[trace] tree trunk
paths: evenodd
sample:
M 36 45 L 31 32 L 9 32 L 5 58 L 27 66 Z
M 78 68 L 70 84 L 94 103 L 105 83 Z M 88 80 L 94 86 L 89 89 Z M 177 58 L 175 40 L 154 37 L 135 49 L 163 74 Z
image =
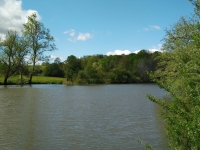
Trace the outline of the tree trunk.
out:
M 32 68 L 32 72 L 30 73 L 29 84 L 32 84 L 32 79 L 35 69 L 36 57 L 36 53 L 34 52 L 33 64 Z
M 33 74 L 31 72 L 29 80 L 29 84 L 32 84 L 32 78 Z
M 4 85 L 7 85 L 7 81 L 8 77 L 6 75 L 4 78 Z
M 21 85 L 24 84 L 23 79 L 23 77 L 21 69 L 20 70 L 19 72 L 20 76 L 20 80 L 19 84 Z

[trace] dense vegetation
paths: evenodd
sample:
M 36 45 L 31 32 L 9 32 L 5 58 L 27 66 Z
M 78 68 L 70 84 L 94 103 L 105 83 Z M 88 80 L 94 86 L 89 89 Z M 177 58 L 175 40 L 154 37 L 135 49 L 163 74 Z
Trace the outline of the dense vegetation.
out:
M 163 48 L 164 52 L 158 57 L 159 61 L 158 68 L 155 72 L 151 74 L 151 78 L 161 87 L 165 89 L 169 93 L 168 99 L 160 99 L 155 97 L 151 95 L 148 96 L 152 101 L 157 103 L 162 107 L 162 111 L 161 115 L 164 119 L 166 123 L 166 128 L 170 146 L 172 149 L 183 150 L 200 150 L 200 0 L 190 0 L 195 6 L 195 12 L 196 14 L 191 17 L 182 17 L 177 23 L 173 25 L 170 29 L 166 30 L 166 37 L 164 38 L 164 42 Z
M 151 53 L 147 51 L 143 50 L 138 53 L 138 54 L 120 55 L 109 56 L 101 55 L 85 56 L 81 58 L 78 58 L 72 55 L 67 58 L 62 64 L 57 57 L 54 63 L 43 63 L 43 75 L 48 76 L 54 76 L 61 77 L 65 76 L 68 84 L 75 84 L 108 83 L 126 83 L 151 82 L 147 74 L 147 72 L 156 70 L 157 61 L 154 59 L 161 53 L 157 52 Z

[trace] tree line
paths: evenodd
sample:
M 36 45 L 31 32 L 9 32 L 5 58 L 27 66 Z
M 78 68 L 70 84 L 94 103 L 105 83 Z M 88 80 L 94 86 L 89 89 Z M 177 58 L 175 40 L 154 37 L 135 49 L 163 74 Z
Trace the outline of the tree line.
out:
M 48 76 L 53 76 L 66 77 L 67 83 L 70 84 L 88 84 L 111 83 L 134 83 L 151 82 L 151 81 L 147 73 L 151 71 L 155 71 L 157 64 L 157 60 L 154 59 L 159 56 L 160 52 L 156 52 L 152 53 L 146 50 L 141 50 L 138 54 L 132 53 L 128 55 L 114 55 L 108 56 L 99 54 L 99 55 L 86 56 L 79 58 L 73 55 L 67 57 L 67 58 L 64 62 L 60 62 L 59 57 L 53 62 L 55 63 L 50 63 L 46 62 L 42 64 L 43 70 L 41 68 L 43 75 Z

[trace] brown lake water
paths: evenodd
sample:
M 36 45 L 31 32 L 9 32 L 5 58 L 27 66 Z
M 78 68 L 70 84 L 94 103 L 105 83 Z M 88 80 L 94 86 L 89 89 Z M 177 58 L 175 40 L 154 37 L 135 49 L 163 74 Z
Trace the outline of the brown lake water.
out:
M 167 149 L 167 141 L 165 136 L 164 125 L 162 121 L 158 116 L 158 109 L 157 105 L 147 99 L 146 94 L 150 93 L 159 97 L 163 97 L 164 91 L 154 84 L 129 84 L 125 85 L 101 85 L 79 86 L 52 85 L 12 86 L 0 86 L 0 150 L 54 150 L 77 149 L 85 150 L 86 149 L 115 149 L 145 149 L 144 146 L 137 143 L 138 139 L 144 143 L 148 143 L 157 149 Z

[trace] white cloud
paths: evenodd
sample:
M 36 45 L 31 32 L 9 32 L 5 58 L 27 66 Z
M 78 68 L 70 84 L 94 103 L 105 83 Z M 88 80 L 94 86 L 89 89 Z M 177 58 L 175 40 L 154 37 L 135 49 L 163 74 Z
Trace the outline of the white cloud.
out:
M 76 37 L 76 33 L 74 29 L 71 29 L 64 32 L 64 34 L 66 34 L 70 37 L 66 39 L 71 42 L 81 41 L 85 41 L 92 38 L 93 37 L 92 34 L 88 33 L 89 32 L 85 33 L 79 33 Z
M 75 32 L 73 30 L 70 34 L 70 36 L 74 37 L 75 36 Z
M 70 29 L 70 30 L 64 32 L 64 34 L 68 34 L 72 37 L 76 36 L 75 35 L 75 30 L 74 29 Z
M 144 32 L 145 31 L 151 30 L 148 28 L 144 28 Z
M 140 52 L 142 50 L 137 50 L 132 53 L 135 53 L 136 54 Z
M 160 30 L 162 28 L 156 25 L 152 25 L 154 26 L 150 26 L 143 28 L 144 31 L 155 30 Z
M 152 53 L 156 51 L 162 52 L 161 48 L 162 50 L 162 44 L 158 44 L 157 46 L 154 46 L 151 48 L 147 50 Z
M 56 58 L 60 58 L 61 61 L 65 60 L 61 57 L 56 56 L 52 55 L 50 55 L 50 61 L 54 61 Z
M 157 51 L 160 52 L 164 52 L 160 49 L 162 49 L 162 44 L 158 44 L 157 46 L 152 46 L 152 48 L 147 49 L 148 54 L 149 53 L 153 53 Z M 135 53 L 136 54 L 142 50 L 137 50 L 133 52 Z
M 158 51 L 159 52 L 163 52 L 157 49 L 148 49 L 147 52 L 149 53 L 153 53 Z
M 50 59 L 54 59 L 53 60 L 57 58 L 57 56 L 51 55 L 50 54 Z
M 107 52 L 106 56 L 107 54 L 108 56 L 111 55 L 120 55 L 124 54 L 125 55 L 129 55 L 131 52 L 128 50 L 116 50 L 113 52 Z
M 38 13 L 37 11 L 33 10 L 23 10 L 22 7 L 22 0 L 0 0 L 0 36 L 1 38 L 5 37 L 7 30 L 14 30 L 20 33 L 23 28 L 23 24 L 27 22 L 27 19 L 31 14 L 36 13 L 38 17 L 37 19 L 40 20 L 41 18 Z
M 124 54 L 125 55 L 130 55 L 128 54 L 133 53 L 129 50 L 116 50 L 112 52 L 107 52 L 106 56 L 107 54 L 107 56 L 114 55 L 120 55 Z M 161 48 L 162 50 L 162 44 L 157 44 L 159 45 L 153 46 L 150 48 L 145 50 L 149 53 L 153 53 L 157 51 L 160 52 L 162 52 Z M 134 50 L 136 51 L 132 52 L 136 54 L 140 52 L 142 50 Z
M 162 28 L 156 25 L 152 25 L 154 26 L 149 26 L 153 29 L 160 30 Z
M 86 40 L 92 38 L 92 35 L 89 33 L 79 33 L 78 38 L 77 36 L 77 40 L 85 41 Z

